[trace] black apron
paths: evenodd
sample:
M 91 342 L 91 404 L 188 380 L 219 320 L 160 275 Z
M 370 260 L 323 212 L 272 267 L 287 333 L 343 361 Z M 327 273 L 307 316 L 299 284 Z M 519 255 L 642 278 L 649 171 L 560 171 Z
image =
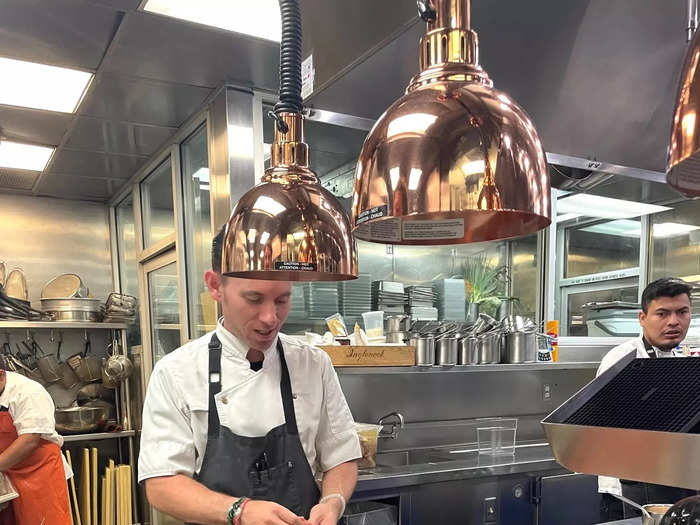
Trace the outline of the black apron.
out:
M 275 502 L 308 519 L 312 507 L 319 502 L 320 493 L 300 440 L 294 410 L 290 378 L 281 340 L 276 341 L 281 367 L 281 377 L 280 386 L 285 419 L 285 423 L 269 431 L 267 435 L 260 437 L 246 437 L 236 435 L 227 428 L 221 426 L 214 396 L 221 391 L 221 343 L 214 333 L 209 344 L 209 377 L 208 438 L 201 469 L 194 478 L 210 489 L 228 495 Z

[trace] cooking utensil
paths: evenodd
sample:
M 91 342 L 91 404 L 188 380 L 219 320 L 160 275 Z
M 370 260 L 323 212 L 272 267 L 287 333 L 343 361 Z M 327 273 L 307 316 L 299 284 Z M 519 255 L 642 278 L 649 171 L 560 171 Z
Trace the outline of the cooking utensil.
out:
M 460 339 L 459 344 L 459 348 L 458 365 L 474 365 L 479 363 L 479 345 L 478 338 L 472 335 Z
M 392 343 L 405 344 L 410 338 L 410 333 L 406 331 L 400 332 L 390 332 L 386 334 L 387 343 Z
M 501 339 L 501 361 L 505 363 L 528 363 L 535 362 L 537 358 L 537 333 L 533 332 L 518 331 L 503 333 Z
M 77 401 L 80 406 L 94 400 L 101 400 L 112 403 L 114 402 L 115 394 L 114 390 L 105 388 L 103 384 L 98 382 L 99 383 L 91 383 L 80 387 L 77 394 Z
M 50 384 L 58 382 L 62 380 L 62 375 L 56 355 L 50 354 L 46 354 L 36 342 L 33 342 L 33 346 L 42 354 L 37 360 L 37 367 L 47 384 Z M 51 342 L 53 342 L 53 333 L 51 337 Z
M 52 399 L 56 408 L 60 408 L 60 409 L 73 407 L 77 399 L 77 385 L 72 388 L 67 388 L 60 382 L 56 382 L 45 387 Z
M 70 480 L 71 494 L 73 505 L 75 511 L 76 523 L 75 525 L 82 525 L 82 522 L 80 514 L 78 501 L 75 484 L 75 476 L 71 476 Z M 66 460 L 71 470 L 73 470 L 70 452 L 69 449 L 65 451 L 66 456 Z
M 77 386 L 80 382 L 80 380 L 73 369 L 71 367 L 66 361 L 62 361 L 60 356 L 61 354 L 63 339 L 62 334 L 60 331 L 56 354 L 56 358 L 58 362 L 58 366 L 62 377 L 61 382 L 65 388 L 71 389 Z
M 399 332 L 404 332 L 409 330 L 410 316 L 403 314 L 394 314 L 392 315 L 387 315 L 384 320 L 386 333 Z
M 459 337 L 453 337 L 442 337 L 436 340 L 436 344 L 437 364 L 443 366 L 453 366 L 457 364 L 459 348 Z
M 5 292 L 8 297 L 26 301 L 30 300 L 29 299 L 26 279 L 22 270 L 20 269 L 13 269 L 7 276 L 4 285 Z
M 42 311 L 53 315 L 56 321 L 72 322 L 87 321 L 91 321 L 96 322 L 100 320 L 101 312 L 101 300 L 94 298 L 53 298 L 49 299 L 41 298 L 41 305 Z
M 501 320 L 509 316 L 517 315 L 521 310 L 521 305 L 519 297 L 503 297 L 499 306 L 498 311 L 498 319 Z
M 85 298 L 89 297 L 89 290 L 84 284 L 82 280 L 78 275 L 69 273 L 60 275 L 55 277 L 45 284 L 42 290 L 41 299 L 81 298 Z
M 420 366 L 431 366 L 435 364 L 435 338 L 431 336 L 413 334 L 410 339 L 410 345 L 416 347 L 416 364 Z
M 117 388 L 121 382 L 129 378 L 133 372 L 133 364 L 127 356 L 121 354 L 119 350 L 119 343 L 115 336 L 107 349 L 108 357 L 102 360 L 102 366 L 101 375 L 103 384 L 107 388 Z
M 531 319 L 518 315 L 508 315 L 502 319 L 500 325 L 503 330 L 507 332 L 522 331 L 530 331 L 535 329 L 536 327 L 534 323 Z
M 89 336 L 86 331 L 85 336 L 85 347 L 83 352 L 72 355 L 66 360 L 70 366 L 75 372 L 81 381 L 89 383 L 101 380 L 102 376 L 102 364 L 100 359 L 95 356 L 90 355 L 91 347 L 91 342 Z
M 496 364 L 500 362 L 500 332 L 494 331 L 486 332 L 478 336 L 479 354 L 479 364 Z
M 61 409 L 56 409 L 55 413 L 56 429 L 59 433 L 65 434 L 69 434 L 93 432 L 102 426 L 106 421 L 106 413 L 105 408 L 80 406 Z

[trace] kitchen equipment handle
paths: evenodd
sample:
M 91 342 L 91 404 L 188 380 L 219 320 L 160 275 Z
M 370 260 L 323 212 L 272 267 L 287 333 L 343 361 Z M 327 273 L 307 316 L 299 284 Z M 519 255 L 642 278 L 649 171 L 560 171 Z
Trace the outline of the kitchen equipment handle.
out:
M 651 519 L 652 517 L 646 509 L 641 505 L 621 495 L 611 494 L 618 499 L 641 511 L 646 518 Z
M 595 320 L 594 322 L 595 326 L 603 331 L 610 336 L 616 336 L 616 334 L 604 326 L 599 320 Z
M 88 330 L 85 330 L 84 335 L 85 344 L 84 349 L 82 356 L 82 357 L 86 357 L 91 350 L 91 343 L 89 335 L 87 331 Z

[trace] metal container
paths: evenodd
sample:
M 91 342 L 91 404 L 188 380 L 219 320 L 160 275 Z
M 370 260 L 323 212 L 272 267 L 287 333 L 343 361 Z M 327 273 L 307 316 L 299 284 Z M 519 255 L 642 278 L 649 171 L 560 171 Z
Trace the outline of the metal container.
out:
M 79 276 L 75 274 L 63 274 L 54 278 L 46 284 L 42 290 L 41 299 L 67 298 L 87 298 L 89 295 L 89 291 Z
M 84 407 L 74 407 L 63 409 L 57 409 L 55 412 L 55 426 L 58 433 L 65 434 L 71 434 L 92 432 L 103 426 L 106 421 L 106 410 L 102 407 Z
M 400 332 L 392 332 L 386 333 L 387 343 L 392 343 L 405 344 L 410 338 L 410 333 L 406 331 L 402 331 Z
M 48 385 L 59 381 L 63 378 L 63 375 L 58 361 L 55 355 L 50 354 L 37 358 L 37 366 L 43 378 Z
M 101 300 L 93 298 L 62 298 L 60 299 L 41 299 L 42 312 L 53 314 L 55 321 L 71 322 L 86 321 L 100 321 Z
M 466 305 L 466 321 L 470 323 L 475 323 L 479 317 L 480 309 L 480 303 L 471 303 L 467 302 Z
M 661 525 L 663 517 L 666 513 L 673 505 L 669 504 L 648 504 L 641 507 L 650 515 L 642 515 L 642 525 Z
M 480 335 L 478 338 L 479 356 L 479 364 L 496 364 L 500 362 L 500 332 L 491 331 Z
M 501 362 L 512 364 L 519 363 L 531 363 L 536 361 L 537 357 L 537 334 L 533 332 L 516 331 L 502 334 L 501 341 Z
M 88 383 L 102 380 L 102 365 L 101 361 L 98 357 L 89 355 L 83 355 L 81 352 L 70 357 L 66 361 L 73 370 L 81 381 Z
M 407 332 L 410 327 L 410 316 L 403 314 L 394 314 L 392 315 L 387 315 L 384 321 L 385 333 L 398 332 Z
M 443 366 L 453 366 L 457 364 L 459 349 L 459 337 L 442 337 L 436 341 L 437 364 Z
M 479 363 L 479 349 L 478 338 L 473 336 L 469 336 L 461 339 L 459 342 L 459 348 L 458 365 L 474 365 Z
M 416 364 L 420 366 L 431 366 L 435 364 L 435 338 L 431 336 L 416 335 L 412 335 L 410 341 L 410 345 L 416 347 Z

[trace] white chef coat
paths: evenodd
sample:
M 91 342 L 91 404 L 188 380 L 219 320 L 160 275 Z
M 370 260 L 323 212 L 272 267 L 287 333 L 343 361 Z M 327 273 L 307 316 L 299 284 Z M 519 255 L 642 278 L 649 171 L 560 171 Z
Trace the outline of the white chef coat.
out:
M 55 408 L 52 398 L 42 385 L 20 374 L 7 371 L 6 376 L 6 386 L 0 397 L 0 406 L 7 407 L 18 435 L 29 434 L 39 434 L 42 439 L 56 444 L 61 447 L 64 439 L 55 431 Z
M 138 472 L 139 481 L 154 477 L 183 474 L 191 477 L 200 470 L 207 442 L 208 414 L 208 344 L 211 338 L 211 332 L 163 357 L 155 366 L 149 382 L 144 406 Z M 295 411 L 301 443 L 314 474 L 327 471 L 339 464 L 361 458 L 361 451 L 353 420 L 329 356 L 321 350 L 302 343 L 284 334 L 280 334 L 290 375 Z M 257 372 L 250 369 L 250 364 L 246 357 L 249 348 L 218 322 L 216 333 L 222 344 L 221 377 L 222 389 L 215 399 L 221 424 L 240 436 L 259 437 L 285 422 L 280 389 L 281 366 L 275 343 L 265 350 L 263 368 Z
M 650 358 L 642 340 L 642 335 L 615 347 L 610 350 L 602 359 L 597 372 L 596 377 L 601 375 L 605 371 L 612 367 L 617 362 L 632 352 L 636 352 L 636 358 Z M 600 493 L 608 493 L 618 495 L 622 495 L 622 488 L 619 479 L 613 477 L 599 476 L 598 481 Z M 682 351 L 676 349 L 667 351 L 653 347 L 658 358 L 683 357 Z

